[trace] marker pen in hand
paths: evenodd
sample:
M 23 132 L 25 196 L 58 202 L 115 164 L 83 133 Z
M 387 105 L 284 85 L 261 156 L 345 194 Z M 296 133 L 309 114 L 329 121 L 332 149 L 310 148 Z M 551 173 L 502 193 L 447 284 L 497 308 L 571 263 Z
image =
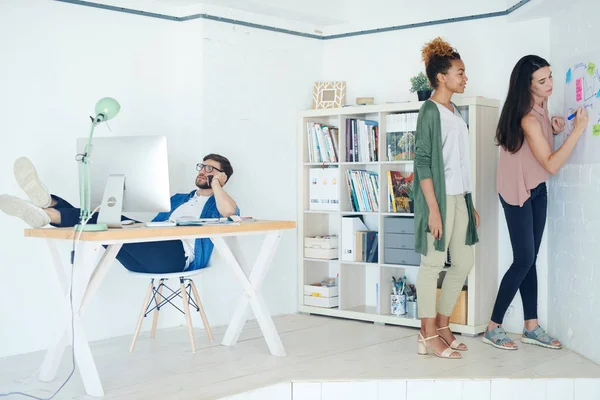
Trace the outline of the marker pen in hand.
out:
M 570 121 L 571 120 L 576 116 L 577 112 L 579 109 L 577 110 L 566 119 Z

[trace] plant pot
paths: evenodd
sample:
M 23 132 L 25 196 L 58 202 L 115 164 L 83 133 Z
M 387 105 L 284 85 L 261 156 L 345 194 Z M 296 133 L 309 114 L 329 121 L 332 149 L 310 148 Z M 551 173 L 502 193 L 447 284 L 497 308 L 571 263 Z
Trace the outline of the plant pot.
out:
M 409 207 L 410 213 L 414 213 L 414 202 L 413 200 L 409 200 Z
M 424 101 L 430 98 L 431 94 L 432 94 L 432 90 L 420 90 L 418 91 L 417 92 L 418 100 L 420 101 Z

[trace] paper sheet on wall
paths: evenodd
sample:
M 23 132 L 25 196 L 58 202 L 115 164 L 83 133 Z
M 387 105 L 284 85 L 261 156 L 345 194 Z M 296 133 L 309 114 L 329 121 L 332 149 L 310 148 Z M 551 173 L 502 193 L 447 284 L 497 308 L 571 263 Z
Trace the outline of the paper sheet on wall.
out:
M 568 161 L 573 164 L 587 164 L 600 163 L 600 71 L 591 58 L 578 57 L 579 59 L 569 65 L 565 75 L 565 88 L 564 115 L 566 122 L 565 132 L 556 138 L 557 147 L 563 143 L 574 128 L 574 120 L 567 120 L 579 107 L 583 107 L 589 114 L 589 124 L 576 146 Z

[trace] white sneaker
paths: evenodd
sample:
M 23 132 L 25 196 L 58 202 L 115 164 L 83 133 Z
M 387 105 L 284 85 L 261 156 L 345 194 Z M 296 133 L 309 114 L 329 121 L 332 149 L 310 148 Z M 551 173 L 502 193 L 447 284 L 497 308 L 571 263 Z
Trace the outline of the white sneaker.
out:
M 0 210 L 9 215 L 17 217 L 21 219 L 33 228 L 40 228 L 49 224 L 51 220 L 47 213 L 41 208 L 27 201 L 11 195 L 0 195 Z
M 50 194 L 46 188 L 42 183 L 32 162 L 26 157 L 19 157 L 14 164 L 14 175 L 17 182 L 20 187 L 27 195 L 33 204 L 42 208 L 46 208 L 50 206 L 51 202 L 51 198 Z

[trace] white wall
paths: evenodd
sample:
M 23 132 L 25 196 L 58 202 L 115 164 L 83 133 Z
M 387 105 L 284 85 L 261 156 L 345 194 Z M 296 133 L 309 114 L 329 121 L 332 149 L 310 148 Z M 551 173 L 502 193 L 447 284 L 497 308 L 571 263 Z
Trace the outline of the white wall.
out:
M 174 60 L 176 48 L 171 45 L 179 40 L 174 25 L 166 22 L 40 0 L 25 3 L 16 0 L 0 3 L 0 47 L 4 62 L 0 64 L 1 87 L 0 110 L 3 126 L 0 141 L 0 191 L 22 196 L 12 176 L 12 163 L 20 155 L 28 156 L 35 162 L 42 178 L 50 190 L 78 204 L 77 165 L 74 159 L 76 138 L 86 136 L 89 131 L 89 116 L 97 99 L 108 95 L 117 98 L 123 106 L 120 115 L 111 122 L 112 134 L 104 126 L 98 129 L 95 135 L 164 134 L 177 135 L 181 128 L 174 105 L 176 99 L 171 87 L 177 84 L 177 70 Z M 55 323 L 58 312 L 54 306 L 60 294 L 49 282 L 54 282 L 47 248 L 41 240 L 25 240 L 22 236 L 23 222 L 2 214 L 0 236 L 1 269 L 4 280 L 0 318 L 4 321 L 0 330 L 0 356 L 39 350 L 48 345 L 57 333 Z M 91 340 L 130 333 L 143 299 L 146 283 L 126 277 L 122 268 L 113 268 L 96 298 L 92 301 L 84 320 Z M 183 143 L 171 143 L 170 150 L 172 164 L 185 149 Z M 182 186 L 172 173 L 174 187 Z M 66 258 L 68 246 L 61 246 Z
M 235 172 L 227 188 L 238 201 L 243 214 L 263 218 L 296 219 L 295 144 L 296 110 L 310 107 L 311 87 L 316 79 L 348 81 L 347 103 L 353 103 L 356 96 L 374 96 L 377 103 L 415 99 L 408 91 L 409 77 L 421 70 L 420 46 L 440 34 L 457 47 L 466 63 L 470 81 L 466 94 L 504 99 L 510 71 L 517 59 L 528 52 L 549 56 L 548 20 L 511 23 L 503 18 L 447 25 L 323 42 L 201 20 L 177 23 L 41 0 L 30 0 L 25 8 L 20 0 L 0 2 L 0 50 L 6 62 L 0 64 L 0 115 L 5 133 L 0 138 L 0 192 L 20 194 L 12 176 L 12 161 L 23 154 L 34 159 L 47 186 L 77 203 L 76 164 L 73 160 L 74 139 L 88 133 L 88 116 L 98 98 L 109 95 L 121 101 L 122 113 L 111 123 L 112 133 L 103 128 L 96 135 L 167 134 L 169 141 L 172 191 L 191 191 L 195 164 L 206 152 L 219 152 L 231 158 Z M 0 241 L 3 299 L 18 299 L 17 306 L 0 308 L 0 320 L 10 322 L 0 327 L 0 356 L 44 349 L 54 332 L 44 333 L 57 313 L 51 306 L 60 294 L 46 285 L 52 274 L 43 242 L 21 238 L 22 222 L 0 215 Z M 143 297 L 145 283 L 128 278 L 121 267 L 115 265 L 84 318 L 90 340 L 131 333 Z M 295 234 L 285 233 L 272 269 L 265 282 L 265 298 L 273 314 L 296 311 Z M 212 325 L 227 323 L 240 291 L 216 254 L 212 268 L 198 281 Z M 500 277 L 510 262 L 510 246 L 501 215 Z M 239 242 L 250 261 L 256 253 L 258 242 L 247 237 Z M 546 264 L 540 259 L 540 297 L 544 297 Z M 160 324 L 170 326 L 183 322 L 178 314 L 168 314 Z M 506 325 L 520 327 L 519 313 L 507 317 Z M 540 301 L 540 314 L 545 316 L 544 301 Z M 474 42 L 474 34 L 486 40 Z
M 397 26 L 475 15 L 504 11 L 518 2 L 517 0 L 462 0 L 458 2 L 431 0 L 421 0 L 417 3 L 388 0 L 372 0 L 368 2 L 361 0 L 344 0 L 344 7 L 337 7 L 334 14 L 341 22 L 326 25 L 323 29 L 325 35 L 340 34 L 350 32 L 358 32 L 366 30 Z M 462 23 L 450 25 L 453 29 L 463 29 L 459 27 Z M 436 26 L 432 30 L 437 31 Z
M 325 41 L 324 54 L 324 80 L 345 80 L 347 84 L 347 103 L 354 104 L 357 96 L 373 96 L 376 103 L 411 101 L 416 101 L 416 94 L 409 92 L 410 84 L 409 78 L 424 69 L 420 52 L 423 45 L 437 36 L 441 36 L 452 44 L 459 52 L 466 65 L 466 72 L 469 79 L 464 96 L 482 96 L 498 99 L 503 103 L 506 96 L 510 74 L 515 63 L 524 55 L 532 53 L 545 57 L 549 57 L 549 21 L 543 18 L 529 21 L 511 22 L 506 17 L 452 24 L 448 24 L 360 37 Z M 512 263 L 512 253 L 504 216 L 500 208 L 499 219 L 499 280 Z M 547 270 L 544 243 L 538 259 L 539 297 L 539 310 L 541 322 L 546 322 Z M 504 325 L 509 331 L 521 332 L 523 317 L 520 296 L 516 296 L 510 311 L 505 318 Z
M 596 362 L 600 362 L 600 347 L 592 345 L 600 328 L 597 312 L 600 306 L 600 277 L 597 272 L 600 266 L 600 208 L 597 200 L 600 195 L 600 164 L 586 165 L 566 164 L 551 182 L 549 193 L 549 312 L 550 332 L 556 335 L 572 349 Z M 600 43 L 598 43 L 595 17 L 600 14 L 600 3 L 593 0 L 580 0 L 572 4 L 553 8 L 551 30 L 551 62 L 555 75 L 554 92 L 551 106 L 558 111 L 562 111 L 564 100 L 564 79 L 567 66 L 578 56 L 590 56 L 600 63 Z
M 202 137 L 207 149 L 228 155 L 234 164 L 231 193 L 240 203 L 242 214 L 260 218 L 296 220 L 297 211 L 296 162 L 296 114 L 299 109 L 310 108 L 313 83 L 321 77 L 321 43 L 314 40 L 207 21 L 204 25 L 203 48 L 203 108 Z M 297 311 L 297 272 L 295 231 L 286 231 L 283 236 L 271 269 L 264 282 L 264 296 L 270 312 L 275 315 Z M 209 303 L 219 304 L 211 314 L 216 322 L 222 324 L 227 323 L 240 293 L 231 276 L 224 276 L 222 272 L 214 269 L 208 272 L 202 286 Z M 240 239 L 242 253 L 251 263 L 257 254 L 261 237 Z
M 178 23 L 42 0 L 10 0 L 0 2 L 0 51 L 3 61 L 0 65 L 0 118 L 3 122 L 0 143 L 0 191 L 21 196 L 12 176 L 12 162 L 24 154 L 34 160 L 44 181 L 51 190 L 77 203 L 77 165 L 74 159 L 75 138 L 87 135 L 90 114 L 97 99 L 109 95 L 119 100 L 122 106 L 120 115 L 111 122 L 112 134 L 103 126 L 95 135 L 166 134 L 169 141 L 171 189 L 178 192 L 193 190 L 194 166 L 207 152 L 220 152 L 231 159 L 236 172 L 227 188 L 238 201 L 244 215 L 268 218 L 294 219 L 296 204 L 294 177 L 295 111 L 310 106 L 309 97 L 313 82 L 320 74 L 320 48 L 314 43 L 287 36 L 212 24 L 205 29 L 202 21 Z M 0 214 L 0 269 L 3 279 L 0 314 L 0 356 L 29 352 L 45 348 L 57 333 L 54 323 L 58 311 L 53 306 L 61 294 L 47 283 L 52 281 L 52 270 L 44 242 L 22 238 L 23 222 Z M 132 333 L 148 282 L 130 278 L 116 263 L 83 318 L 90 341 Z M 285 233 L 273 268 L 267 279 L 264 295 L 273 314 L 294 312 L 296 275 L 294 232 Z M 229 320 L 234 303 L 241 292 L 216 256 L 212 268 L 199 283 L 207 314 L 213 326 L 223 324 Z M 171 313 L 164 316 L 160 326 L 171 326 L 183 323 L 181 315 Z M 240 244 L 246 248 L 256 242 L 243 239 Z M 309 56 L 314 62 L 307 66 Z
M 441 36 L 457 49 L 466 65 L 466 72 L 469 79 L 464 96 L 482 96 L 504 100 L 508 86 L 508 79 L 513 66 L 520 57 L 530 52 L 549 55 L 549 38 L 545 35 L 530 35 L 531 31 L 546 33 L 548 29 L 548 19 L 511 23 L 504 17 L 482 20 L 475 20 L 462 23 L 439 25 L 408 30 L 325 41 L 324 52 L 324 79 L 347 80 L 347 103 L 354 104 L 356 96 L 374 96 L 376 103 L 407 101 L 415 101 L 417 95 L 409 92 L 410 84 L 409 78 L 424 70 L 421 58 L 421 49 L 424 44 L 437 36 Z M 474 35 L 483 40 L 475 42 Z

